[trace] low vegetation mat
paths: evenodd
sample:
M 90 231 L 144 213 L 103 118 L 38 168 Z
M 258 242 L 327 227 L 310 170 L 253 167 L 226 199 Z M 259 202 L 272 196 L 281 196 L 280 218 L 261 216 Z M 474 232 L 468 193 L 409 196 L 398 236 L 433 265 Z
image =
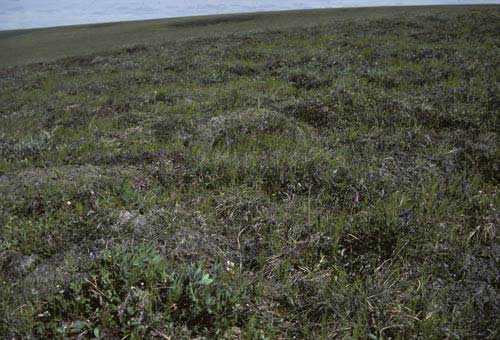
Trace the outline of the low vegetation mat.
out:
M 185 19 L 161 25 L 161 29 L 193 33 L 184 39 L 154 41 L 148 38 L 160 30 L 158 21 L 142 31 L 144 43 L 79 54 L 32 64 L 0 68 L 0 336 L 9 339 L 321 339 L 341 338 L 402 339 L 498 339 L 500 335 L 500 97 L 500 6 L 459 6 L 311 11 L 289 13 L 290 22 L 268 22 L 265 14 Z M 1 33 L 0 44 L 23 36 Z M 29 34 L 55 34 L 51 29 Z M 94 29 L 112 29 L 103 24 Z

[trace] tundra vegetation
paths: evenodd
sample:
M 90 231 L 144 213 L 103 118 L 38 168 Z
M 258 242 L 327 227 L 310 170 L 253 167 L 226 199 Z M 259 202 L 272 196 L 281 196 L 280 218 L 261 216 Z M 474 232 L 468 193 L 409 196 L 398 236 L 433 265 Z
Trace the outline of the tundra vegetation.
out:
M 332 10 L 221 16 L 22 31 L 0 32 L 1 62 L 0 85 L 0 335 L 8 339 L 293 339 L 369 338 L 376 339 L 498 338 L 500 334 L 500 192 L 500 6 L 460 6 Z

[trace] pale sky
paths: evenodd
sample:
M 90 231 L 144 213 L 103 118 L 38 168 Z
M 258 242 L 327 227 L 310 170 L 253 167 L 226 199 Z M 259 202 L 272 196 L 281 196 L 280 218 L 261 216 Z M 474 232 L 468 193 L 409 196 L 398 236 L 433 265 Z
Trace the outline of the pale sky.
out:
M 500 4 L 500 0 L 470 1 L 462 0 L 335 0 L 228 0 L 0 0 L 0 30 L 25 28 L 42 27 L 105 22 L 161 18 L 198 15 L 278 10 L 315 8 L 404 5 L 455 4 L 479 4 L 483 3 Z

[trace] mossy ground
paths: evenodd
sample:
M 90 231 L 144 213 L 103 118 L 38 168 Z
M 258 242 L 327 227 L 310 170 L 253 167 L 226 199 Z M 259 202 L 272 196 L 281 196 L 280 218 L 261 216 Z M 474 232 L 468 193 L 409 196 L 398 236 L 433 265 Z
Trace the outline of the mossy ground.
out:
M 0 334 L 8 338 L 132 339 L 145 338 L 283 339 L 350 338 L 498 338 L 500 334 L 500 245 L 499 241 L 500 119 L 500 6 L 319 11 L 290 14 L 291 22 L 249 32 L 230 21 L 202 22 L 206 35 L 193 39 L 143 44 L 136 46 L 0 70 Z M 238 24 L 247 25 L 266 16 L 257 14 Z M 201 26 L 186 23 L 175 25 L 177 31 Z M 322 19 L 315 24 L 307 13 L 315 13 Z M 209 38 L 211 27 L 219 33 Z

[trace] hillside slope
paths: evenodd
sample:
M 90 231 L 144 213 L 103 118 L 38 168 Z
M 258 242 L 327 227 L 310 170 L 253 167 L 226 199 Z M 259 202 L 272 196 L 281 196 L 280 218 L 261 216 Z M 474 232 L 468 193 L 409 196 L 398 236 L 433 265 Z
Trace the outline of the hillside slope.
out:
M 500 262 L 499 224 L 500 136 L 499 93 L 500 6 L 474 6 L 310 11 L 200 18 L 165 21 L 175 28 L 170 36 L 159 28 L 163 21 L 25 31 L 24 39 L 13 31 L 0 33 L 0 115 L 0 336 L 8 338 L 133 339 L 148 338 L 171 339 L 462 338 L 499 338 Z M 89 30 L 100 32 L 87 41 L 80 39 Z
M 455 12 L 468 11 L 469 6 L 433 6 L 431 7 L 391 7 L 309 10 L 202 16 L 139 21 L 121 22 L 36 29 L 14 30 L 0 31 L 0 67 L 20 65 L 37 62 L 49 62 L 62 58 L 99 52 L 104 53 L 140 44 L 168 44 L 178 42 L 188 42 L 192 40 L 264 32 L 275 30 L 333 24 L 337 21 L 374 19 L 388 15 L 395 16 L 404 16 L 411 12 L 429 13 L 450 11 Z M 486 5 L 475 7 L 487 11 L 496 11 L 499 6 Z

